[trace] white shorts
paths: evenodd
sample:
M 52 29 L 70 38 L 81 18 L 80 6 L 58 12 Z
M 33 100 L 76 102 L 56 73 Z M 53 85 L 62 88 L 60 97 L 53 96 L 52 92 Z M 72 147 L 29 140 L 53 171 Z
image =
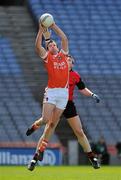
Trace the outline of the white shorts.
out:
M 64 110 L 66 107 L 68 100 L 68 89 L 66 88 L 46 88 L 45 90 L 43 103 L 49 103 L 53 104 L 58 108 Z

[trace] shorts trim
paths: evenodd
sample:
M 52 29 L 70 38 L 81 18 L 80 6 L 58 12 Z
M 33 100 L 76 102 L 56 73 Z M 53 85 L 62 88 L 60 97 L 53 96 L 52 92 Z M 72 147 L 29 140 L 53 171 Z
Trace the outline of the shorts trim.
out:
M 68 89 L 66 88 L 52 88 L 54 89 L 49 88 L 45 90 L 44 96 L 43 103 L 48 103 L 53 104 L 59 109 L 64 110 L 66 106 L 68 99 Z

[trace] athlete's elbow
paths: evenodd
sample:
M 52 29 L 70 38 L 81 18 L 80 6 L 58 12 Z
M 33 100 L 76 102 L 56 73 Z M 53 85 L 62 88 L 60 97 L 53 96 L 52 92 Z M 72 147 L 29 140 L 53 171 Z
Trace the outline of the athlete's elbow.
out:
M 41 51 L 42 47 L 37 45 L 36 43 L 35 46 L 35 51 L 39 54 Z
M 35 49 L 37 50 L 40 48 L 39 45 L 40 47 L 39 43 L 36 42 L 35 45 Z
M 39 53 L 39 48 L 35 46 L 35 50 L 38 55 Z
M 62 39 L 63 41 L 68 42 L 68 39 L 66 35 L 64 35 Z

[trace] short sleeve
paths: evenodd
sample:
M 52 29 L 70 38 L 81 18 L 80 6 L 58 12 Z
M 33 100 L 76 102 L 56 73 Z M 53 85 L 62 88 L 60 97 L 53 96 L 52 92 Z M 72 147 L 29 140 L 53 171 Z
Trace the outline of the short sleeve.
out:
M 80 73 L 75 72 L 76 82 L 76 86 L 77 86 L 79 90 L 83 90 L 85 88 L 85 84 L 82 80 L 80 75 L 78 74 Z

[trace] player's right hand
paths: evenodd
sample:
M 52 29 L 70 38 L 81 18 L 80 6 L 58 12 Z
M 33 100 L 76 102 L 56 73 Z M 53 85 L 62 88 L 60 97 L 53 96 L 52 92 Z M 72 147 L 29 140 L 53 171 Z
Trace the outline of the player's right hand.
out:
M 97 103 L 101 102 L 100 101 L 100 100 L 99 96 L 93 93 L 92 96 L 93 98 L 96 102 Z
M 44 32 L 44 27 L 40 22 L 39 24 L 39 30 L 43 32 Z
M 53 29 L 56 24 L 55 22 L 48 28 L 52 28 Z
M 50 39 L 51 35 L 51 31 L 49 30 L 47 29 L 49 28 L 44 28 L 44 30 L 43 35 L 45 39 Z

